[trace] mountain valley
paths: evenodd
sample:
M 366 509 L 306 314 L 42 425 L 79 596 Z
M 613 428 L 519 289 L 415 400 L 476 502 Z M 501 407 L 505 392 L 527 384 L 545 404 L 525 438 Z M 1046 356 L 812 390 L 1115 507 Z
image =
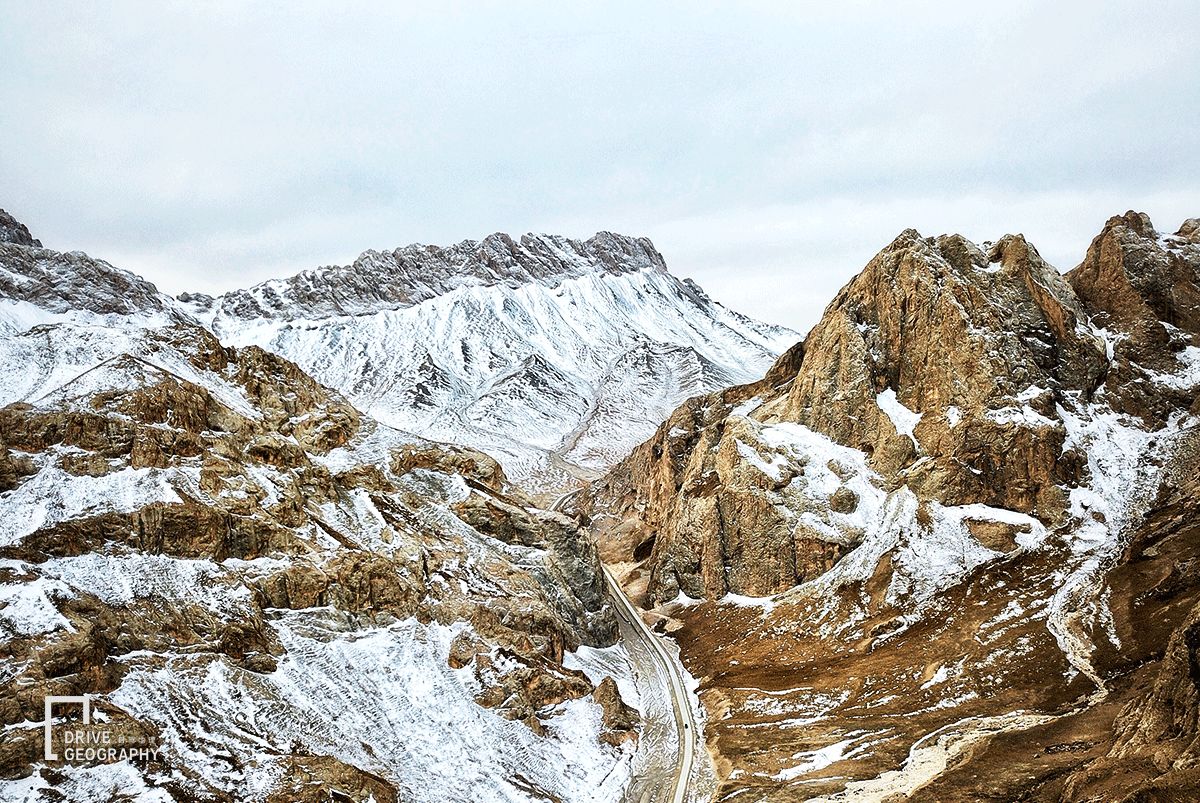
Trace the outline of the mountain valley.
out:
M 6 800 L 529 801 L 1174 801 L 1200 796 L 1200 528 L 1200 221 L 1163 235 L 1144 213 L 1109 218 L 1076 268 L 1062 274 L 1019 234 L 978 245 L 960 236 L 901 232 L 836 295 L 807 337 L 737 314 L 671 273 L 650 240 L 602 232 L 586 241 L 541 234 L 366 252 L 349 266 L 320 268 L 222 295 L 166 295 L 141 278 L 81 253 L 50 251 L 9 214 L 0 219 L 0 506 L 1 798 Z M 107 731 L 156 747 L 155 759 L 78 766 L 44 759 L 43 699 L 87 694 Z

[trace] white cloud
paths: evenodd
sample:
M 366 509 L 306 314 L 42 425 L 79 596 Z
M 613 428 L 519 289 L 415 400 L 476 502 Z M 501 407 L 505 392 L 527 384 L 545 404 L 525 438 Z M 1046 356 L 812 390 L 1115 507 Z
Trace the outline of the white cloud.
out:
M 1165 228 L 1200 212 L 1200 155 L 1194 121 L 1200 116 L 1200 22 L 1187 3 L 924 4 L 868 4 L 426 4 L 7 4 L 1 38 L 0 202 L 52 247 L 84 249 L 146 275 L 168 289 L 219 290 L 329 262 L 347 262 L 364 249 L 479 237 L 496 230 L 590 234 L 600 228 L 652 235 L 677 272 L 695 276 L 716 297 L 754 314 L 806 327 L 840 285 L 900 229 L 957 230 L 977 239 L 1023 229 L 1053 262 L 1073 262 L 1108 214 L 1143 207 Z

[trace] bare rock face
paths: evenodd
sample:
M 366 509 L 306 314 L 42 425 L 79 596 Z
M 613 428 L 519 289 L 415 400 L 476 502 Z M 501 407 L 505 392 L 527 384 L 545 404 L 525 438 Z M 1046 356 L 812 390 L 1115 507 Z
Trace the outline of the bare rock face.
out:
M 1138 791 L 1144 796 L 1150 793 L 1183 795 L 1195 791 L 1197 779 L 1194 769 L 1200 754 L 1200 670 L 1200 605 L 1192 609 L 1169 639 L 1150 693 L 1129 702 L 1115 721 L 1117 740 L 1106 757 L 1077 773 L 1073 790 L 1077 796 L 1101 777 L 1114 771 L 1129 773 L 1132 766 L 1142 769 L 1143 780 Z
M 41 248 L 41 242 L 33 237 L 26 226 L 18 221 L 4 210 L 0 208 L 0 242 Z
M 1070 286 L 1021 236 L 1004 237 L 986 253 L 961 237 L 924 238 L 909 229 L 885 249 L 834 299 L 798 354 L 784 355 L 763 385 L 688 402 L 608 480 L 612 492 L 629 477 L 637 493 L 659 497 L 633 503 L 660 518 L 647 527 L 662 533 L 652 589 L 655 600 L 671 599 L 681 589 L 691 596 L 719 596 L 727 591 L 757 595 L 774 593 L 820 574 L 858 541 L 853 531 L 835 527 L 837 536 L 789 518 L 778 500 L 797 486 L 787 471 L 761 472 L 744 455 L 771 450 L 756 435 L 762 424 L 794 423 L 862 453 L 888 489 L 905 483 L 920 496 L 946 505 L 987 504 L 1030 514 L 1052 527 L 1067 514 L 1065 487 L 1079 480 L 1081 457 L 1063 453 L 1066 433 L 1055 408 L 1070 393 L 1088 400 L 1104 378 L 1106 364 L 1104 340 L 1080 326 L 1084 314 Z M 844 486 L 819 503 L 830 511 L 853 510 L 852 491 Z M 704 556 L 689 564 L 673 544 L 674 536 L 690 540 L 682 554 Z M 729 415 L 741 404 L 745 414 Z M 850 470 L 832 466 L 835 475 Z
M 638 725 L 640 720 L 636 711 L 624 703 L 614 680 L 610 677 L 605 677 L 596 687 L 592 695 L 602 708 L 605 733 L 602 737 L 606 742 L 615 746 L 638 738 Z
M 833 299 L 819 324 L 760 381 L 690 400 L 579 502 L 609 559 L 669 617 L 710 716 L 707 735 L 721 775 L 720 794 L 740 799 L 847 799 L 1014 800 L 1168 799 L 1200 789 L 1191 773 L 1196 711 L 1190 637 L 1200 583 L 1187 511 L 1200 502 L 1194 483 L 1200 361 L 1197 225 L 1188 221 L 1175 236 L 1161 237 L 1143 214 L 1110 219 L 1079 267 L 1063 277 L 1019 234 L 979 247 L 954 234 L 930 239 L 906 230 Z
M 618 637 L 595 548 L 572 521 L 535 507 L 483 453 L 425 442 L 383 427 L 289 361 L 255 346 L 228 348 L 153 286 L 88 257 L 0 243 L 0 292 L 20 313 L 0 326 L 0 352 L 30 369 L 0 384 L 0 496 L 0 723 L 0 780 L 59 791 L 63 799 L 96 799 L 95 784 L 76 767 L 43 764 L 40 723 L 44 696 L 91 694 L 108 727 L 163 747 L 152 760 L 129 767 L 114 785 L 162 789 L 177 799 L 240 800 L 251 790 L 269 800 L 414 799 L 413 784 L 466 800 L 470 783 L 494 784 L 500 797 L 526 790 L 557 797 L 578 796 L 553 769 L 512 769 L 543 750 L 561 750 L 562 733 L 543 724 L 575 706 L 595 706 L 592 682 L 562 664 L 568 650 L 611 644 Z M 584 786 L 616 760 L 610 728 L 596 727 L 592 740 L 575 742 Z M 437 765 L 418 758 L 432 745 L 441 750 L 472 750 L 481 774 L 475 779 L 439 779 Z M 460 730 L 446 729 L 447 711 Z
M 1092 243 L 1083 262 L 1067 275 L 1068 280 L 1080 298 L 1087 304 L 1097 323 L 1128 334 L 1133 359 L 1149 363 L 1167 351 L 1173 339 L 1171 329 L 1180 329 L 1193 333 L 1200 332 L 1200 287 L 1195 260 L 1196 222 L 1189 219 L 1173 237 L 1160 237 L 1145 214 L 1129 211 L 1125 215 L 1111 218 Z
M 6 240 L 0 235 L 0 293 L 4 298 L 32 303 L 41 309 L 53 312 L 90 312 L 100 315 L 115 314 L 156 313 L 173 322 L 181 322 L 184 317 L 179 311 L 173 310 L 152 283 L 79 252 L 62 253 L 41 248 L 38 242 L 21 236 L 19 232 Z M 21 239 L 29 239 L 32 244 L 22 243 Z
M 917 414 L 957 407 L 964 419 L 980 419 L 959 432 L 977 429 L 988 411 L 1003 409 L 1029 388 L 1091 390 L 1103 369 L 1103 348 L 1096 338 L 1076 331 L 1079 309 L 1070 287 L 1019 235 L 1002 238 L 987 254 L 957 235 L 928 240 L 909 229 L 880 254 L 833 301 L 822 320 L 806 340 L 807 356 L 775 416 L 803 424 L 836 440 L 872 454 L 875 464 L 890 474 L 905 462 L 913 439 L 898 431 L 877 398 L 890 389 L 900 404 Z M 987 478 L 977 483 L 952 475 L 953 488 L 946 496 L 960 495 L 978 485 L 1007 485 Z M 1018 505 L 1029 509 L 1036 500 L 1024 499 Z M 1008 445 L 1002 442 L 995 445 L 996 455 Z M 930 427 L 940 434 L 954 427 Z

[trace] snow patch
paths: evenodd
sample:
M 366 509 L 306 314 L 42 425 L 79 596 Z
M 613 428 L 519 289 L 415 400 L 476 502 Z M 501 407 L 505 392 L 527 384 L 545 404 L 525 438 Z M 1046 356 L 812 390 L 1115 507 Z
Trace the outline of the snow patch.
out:
M 37 578 L 26 582 L 15 584 L 0 584 L 0 634 L 11 636 L 34 636 L 52 632 L 60 629 L 74 631 L 74 627 L 58 610 L 54 600 L 74 596 L 64 585 L 41 578 Z
M 153 468 L 127 468 L 97 477 L 72 475 L 49 463 L 48 458 L 43 458 L 40 471 L 20 484 L 16 489 L 0 494 L 5 513 L 0 519 L 0 546 L 11 546 L 40 529 L 66 521 L 109 513 L 130 513 L 153 503 L 178 503 L 182 501 L 170 484 L 171 479 L 182 475 L 178 470 Z
M 861 736 L 851 736 L 851 737 L 819 749 L 793 754 L 792 759 L 803 759 L 803 763 L 796 766 L 782 770 L 771 776 L 773 780 L 782 781 L 790 781 L 807 774 L 824 768 L 836 762 L 851 758 L 867 749 L 870 744 L 861 744 L 858 748 L 850 749 L 852 745 L 861 740 Z
M 952 405 L 946 408 L 946 418 L 951 428 L 957 427 L 962 419 L 961 409 L 954 405 Z
M 782 470 L 787 461 L 780 455 L 775 455 L 769 462 L 763 459 L 756 450 L 739 439 L 736 439 L 736 447 L 739 454 L 743 459 L 776 482 L 782 480 Z
M 898 434 L 904 435 L 910 438 L 916 447 L 917 441 L 914 434 L 915 428 L 923 415 L 909 409 L 899 402 L 895 390 L 889 387 L 875 397 L 879 407 L 891 421 Z
M 327 755 L 385 777 L 416 803 L 461 799 L 524 800 L 527 796 L 514 779 L 518 776 L 566 801 L 618 800 L 628 780 L 628 753 L 598 742 L 602 710 L 588 698 L 566 702 L 543 714 L 548 736 L 538 737 L 522 723 L 511 721 L 474 702 L 480 687 L 471 669 L 454 670 L 446 663 L 451 641 L 463 626 L 422 625 L 412 620 L 366 631 L 343 632 L 332 622 L 322 622 L 319 611 L 290 612 L 272 623 L 286 651 L 276 671 L 266 675 L 243 670 L 222 657 L 178 655 L 161 668 L 133 666 L 111 698 L 113 703 L 159 726 L 167 760 L 187 764 L 205 783 L 238 795 L 265 788 L 273 779 L 275 755 L 293 752 L 296 743 L 317 755 Z M 207 743 L 220 748 L 200 755 L 187 745 Z
M 738 594 L 730 592 L 723 596 L 717 600 L 718 604 L 749 608 L 756 608 L 760 610 L 764 616 L 768 615 L 775 608 L 776 604 L 774 597 L 755 597 Z

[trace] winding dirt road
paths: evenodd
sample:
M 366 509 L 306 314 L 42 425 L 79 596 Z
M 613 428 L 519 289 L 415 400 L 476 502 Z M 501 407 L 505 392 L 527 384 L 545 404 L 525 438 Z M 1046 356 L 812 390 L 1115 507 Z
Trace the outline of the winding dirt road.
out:
M 640 640 L 646 648 L 646 653 L 656 657 L 658 676 L 666 678 L 673 703 L 675 723 L 680 747 L 673 784 L 646 788 L 638 799 L 637 803 L 659 803 L 664 800 L 673 803 L 685 803 L 694 760 L 697 728 L 693 712 L 678 664 L 669 653 L 659 637 L 648 628 L 611 573 L 605 567 L 604 572 L 611 596 L 616 604 L 623 635 L 628 642 L 632 637 Z M 661 792 L 670 790 L 670 796 L 662 796 Z
M 645 677 L 656 676 L 661 680 L 671 698 L 677 742 L 680 748 L 671 774 L 668 767 L 663 767 L 662 778 L 635 778 L 628 799 L 632 803 L 685 803 L 695 758 L 697 726 L 679 663 L 670 653 L 660 637 L 651 631 L 608 568 L 604 566 L 604 574 L 615 608 L 623 639 L 633 660 L 651 664 L 638 667 Z M 554 503 L 551 509 L 560 512 L 582 491 L 576 490 L 562 495 Z

